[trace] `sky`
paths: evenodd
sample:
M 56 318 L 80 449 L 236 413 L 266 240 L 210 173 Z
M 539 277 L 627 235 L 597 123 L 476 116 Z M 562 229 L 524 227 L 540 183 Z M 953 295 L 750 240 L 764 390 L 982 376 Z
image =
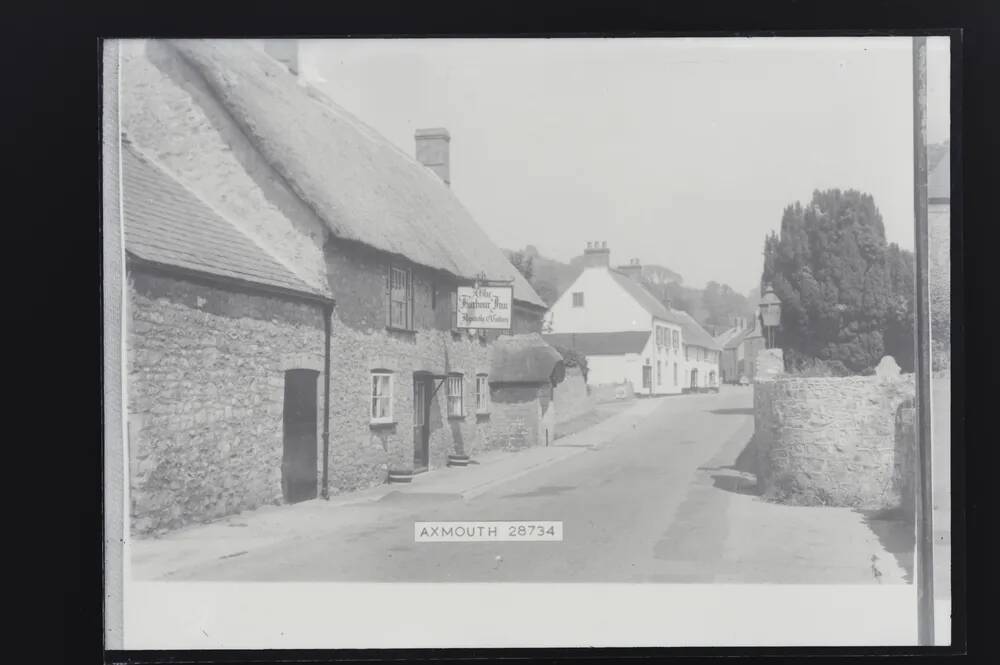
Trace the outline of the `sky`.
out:
M 744 293 L 759 282 L 764 236 L 779 226 L 783 208 L 794 201 L 807 202 L 815 189 L 854 188 L 871 193 L 884 219 L 888 241 L 913 249 L 912 60 L 909 38 L 822 38 L 787 38 L 328 40 L 302 42 L 300 53 L 302 74 L 351 112 L 412 156 L 416 128 L 446 127 L 451 135 L 451 187 L 496 244 L 511 250 L 534 244 L 542 254 L 565 261 L 580 254 L 588 241 L 607 241 L 615 265 L 634 258 L 678 271 L 688 285 L 699 287 L 714 279 Z M 949 57 L 947 37 L 928 39 L 928 142 L 949 138 Z

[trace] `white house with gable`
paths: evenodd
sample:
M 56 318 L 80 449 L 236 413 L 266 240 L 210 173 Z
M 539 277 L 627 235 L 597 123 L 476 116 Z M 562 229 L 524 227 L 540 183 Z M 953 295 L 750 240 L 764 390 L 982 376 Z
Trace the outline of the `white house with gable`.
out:
M 610 251 L 605 243 L 591 242 L 584 251 L 585 269 L 548 310 L 545 321 L 546 339 L 550 344 L 579 351 L 587 357 L 588 365 L 587 383 L 592 385 L 631 383 L 635 393 L 652 395 L 681 393 L 687 382 L 683 351 L 683 319 L 675 312 L 669 310 L 639 282 L 642 268 L 637 259 L 615 269 L 610 266 Z

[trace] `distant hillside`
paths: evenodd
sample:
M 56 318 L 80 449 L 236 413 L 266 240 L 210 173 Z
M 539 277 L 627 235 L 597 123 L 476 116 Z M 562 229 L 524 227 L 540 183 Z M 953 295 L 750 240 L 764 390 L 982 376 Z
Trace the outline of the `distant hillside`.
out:
M 535 246 L 529 245 L 521 250 L 502 250 L 509 259 L 516 253 L 531 260 L 532 270 L 531 284 L 546 303 L 550 305 L 567 289 L 583 270 L 584 264 L 584 255 L 575 256 L 567 263 L 541 255 Z M 643 278 L 653 284 L 680 284 L 684 281 L 680 274 L 663 266 L 652 264 L 643 266 Z
M 702 289 L 691 288 L 683 285 L 683 278 L 679 273 L 662 266 L 652 264 L 643 266 L 642 278 L 647 288 L 660 300 L 675 308 L 686 311 L 713 335 L 731 327 L 734 317 L 753 317 L 756 303 L 726 285 L 711 281 Z M 504 250 L 505 254 L 523 273 L 527 270 L 530 274 L 529 281 L 544 301 L 551 306 L 583 270 L 584 256 L 576 256 L 566 263 L 540 255 L 536 247 L 530 245 L 521 250 Z

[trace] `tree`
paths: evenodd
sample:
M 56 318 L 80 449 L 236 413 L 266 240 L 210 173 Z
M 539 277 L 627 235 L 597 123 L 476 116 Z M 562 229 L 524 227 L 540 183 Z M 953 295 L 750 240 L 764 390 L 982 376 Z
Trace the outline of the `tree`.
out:
M 518 250 L 510 253 L 509 259 L 511 263 L 524 277 L 530 283 L 534 275 L 533 260 L 533 256 L 525 251 Z
M 906 347 L 904 329 L 912 312 L 912 288 L 906 289 L 907 259 L 902 249 L 887 247 L 882 219 L 871 195 L 852 190 L 843 190 L 815 191 L 808 207 L 795 202 L 783 211 L 780 234 L 772 233 L 765 238 L 762 286 L 770 284 L 782 302 L 782 317 L 776 340 L 786 351 L 786 362 L 793 366 L 818 360 L 844 366 L 851 373 L 870 372 L 886 352 L 901 355 L 895 358 L 903 368 L 912 367 L 912 346 Z M 912 337 L 912 319 L 908 331 Z

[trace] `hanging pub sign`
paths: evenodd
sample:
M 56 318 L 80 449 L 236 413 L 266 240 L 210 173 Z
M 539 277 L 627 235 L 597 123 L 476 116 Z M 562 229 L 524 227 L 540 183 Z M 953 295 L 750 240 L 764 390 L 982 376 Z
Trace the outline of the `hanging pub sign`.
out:
M 512 320 L 512 286 L 485 286 L 457 287 L 457 327 L 464 329 L 491 329 L 510 330 Z

